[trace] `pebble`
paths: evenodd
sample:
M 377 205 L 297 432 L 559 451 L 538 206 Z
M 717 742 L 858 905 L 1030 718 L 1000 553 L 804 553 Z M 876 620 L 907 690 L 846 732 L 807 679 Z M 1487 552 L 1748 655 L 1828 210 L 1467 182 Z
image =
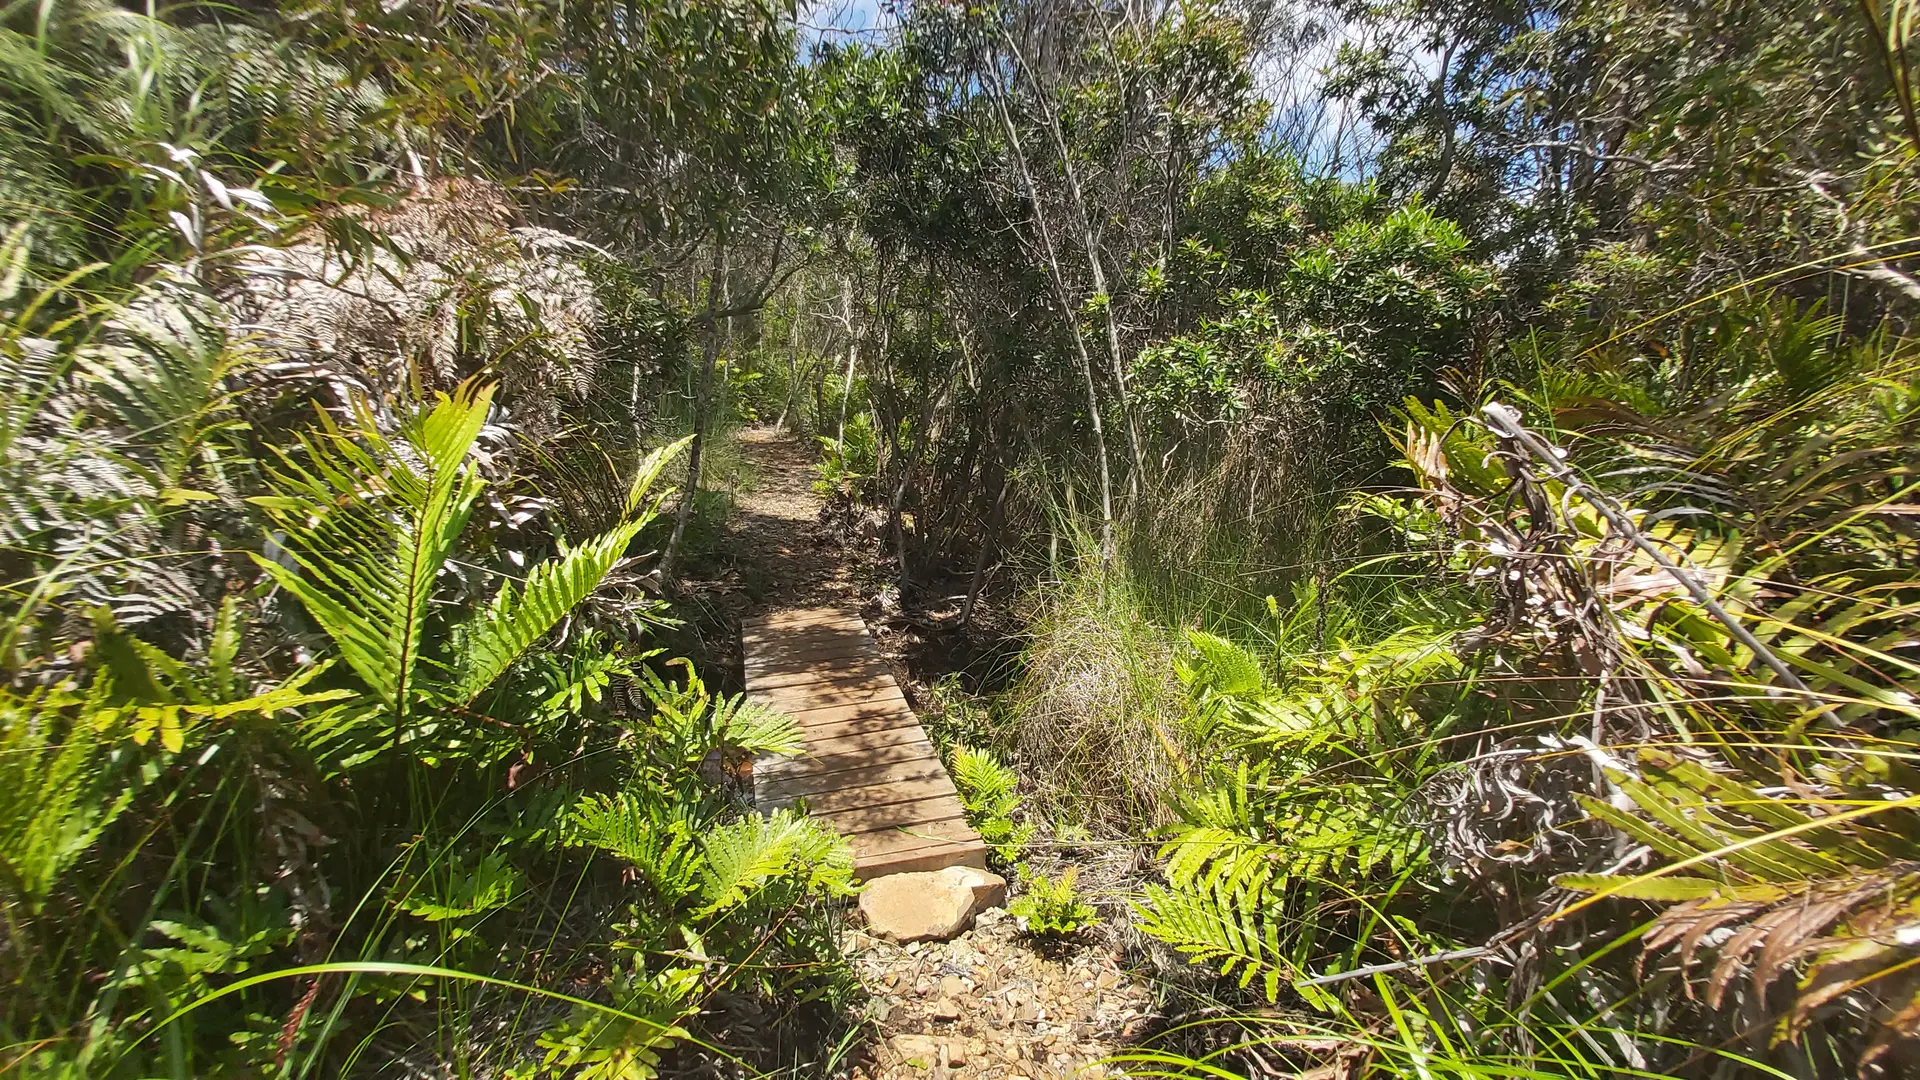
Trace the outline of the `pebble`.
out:
M 1122 1048 L 1129 1037 L 1143 1031 L 1154 1011 L 1151 987 L 1117 965 L 1106 951 L 1090 945 L 1038 953 L 1000 908 L 979 912 L 974 929 L 950 942 L 929 941 L 900 946 L 857 929 L 849 932 L 849 955 L 871 997 L 869 1014 L 881 1033 L 860 1066 L 867 1080 L 1014 1080 L 1021 1077 L 1105 1077 L 1109 1073 L 1088 1067 Z

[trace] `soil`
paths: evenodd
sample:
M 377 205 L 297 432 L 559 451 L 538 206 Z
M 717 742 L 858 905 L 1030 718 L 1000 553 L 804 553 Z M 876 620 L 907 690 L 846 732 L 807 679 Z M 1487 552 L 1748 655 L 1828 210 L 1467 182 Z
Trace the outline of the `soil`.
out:
M 954 941 L 900 946 L 866 935 L 857 907 L 848 907 L 845 947 L 869 995 L 865 1015 L 873 1036 L 851 1073 L 855 1080 L 1016 1080 L 1117 1076 L 1103 1061 L 1156 1023 L 1150 982 L 1127 968 L 1101 937 L 1043 943 L 1022 932 L 1008 913 L 994 908 Z M 911 591 L 904 606 L 882 543 L 885 518 L 876 511 L 842 507 L 824 516 L 825 501 L 813 490 L 812 449 L 784 433 L 757 427 L 737 435 L 756 476 L 751 488 L 738 493 L 727 539 L 727 571 L 720 580 L 699 583 L 703 603 L 737 626 L 738 617 L 793 606 L 838 606 L 862 612 L 917 710 L 930 704 L 929 686 L 950 675 L 974 692 L 1002 677 L 1017 646 L 1005 610 L 988 601 L 976 603 L 974 623 L 960 626 L 958 599 L 945 582 Z

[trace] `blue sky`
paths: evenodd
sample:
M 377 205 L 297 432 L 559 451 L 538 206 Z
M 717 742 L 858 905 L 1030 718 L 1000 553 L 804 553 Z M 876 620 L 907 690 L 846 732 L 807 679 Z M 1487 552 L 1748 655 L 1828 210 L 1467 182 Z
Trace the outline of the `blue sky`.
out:
M 885 10 L 884 0 L 814 0 L 802 6 L 799 20 L 804 36 L 811 38 L 878 35 L 890 28 L 895 21 L 890 11 Z

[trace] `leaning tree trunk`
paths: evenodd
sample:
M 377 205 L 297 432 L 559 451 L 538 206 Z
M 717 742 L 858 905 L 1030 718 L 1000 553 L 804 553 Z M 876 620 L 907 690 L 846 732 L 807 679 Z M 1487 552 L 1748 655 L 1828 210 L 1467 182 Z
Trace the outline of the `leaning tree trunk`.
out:
M 1036 230 L 1041 241 L 1045 267 L 1062 319 L 1066 321 L 1084 383 L 1095 446 L 1101 510 L 1101 555 L 1103 563 L 1111 563 L 1115 553 L 1112 488 L 1107 448 L 1100 404 L 1092 370 L 1092 362 L 1074 316 L 1074 306 L 1059 262 L 1051 228 L 1047 221 L 1044 204 L 1028 163 L 1005 100 L 1005 88 L 1001 86 L 997 74 L 988 81 L 999 119 L 1009 142 L 1009 151 L 1032 207 Z
M 1136 416 L 1127 391 L 1125 366 L 1114 303 L 1081 186 L 1056 114 L 1044 98 L 1037 76 L 1028 68 L 1029 79 L 1034 85 L 1048 131 L 1061 162 L 1074 219 L 1080 232 L 1092 282 L 1103 313 L 1110 367 L 1119 406 L 1129 440 L 1133 469 L 1128 482 L 1129 494 L 1137 498 L 1145 473 L 1143 445 Z M 1016 50 L 1014 54 L 1024 68 L 1025 64 Z
M 840 405 L 836 439 L 841 455 L 845 455 L 845 438 L 848 406 L 858 360 L 859 338 L 854 326 L 852 305 L 853 291 L 852 277 L 850 273 L 843 281 L 842 302 L 842 320 L 845 324 L 847 347 L 847 358 Z

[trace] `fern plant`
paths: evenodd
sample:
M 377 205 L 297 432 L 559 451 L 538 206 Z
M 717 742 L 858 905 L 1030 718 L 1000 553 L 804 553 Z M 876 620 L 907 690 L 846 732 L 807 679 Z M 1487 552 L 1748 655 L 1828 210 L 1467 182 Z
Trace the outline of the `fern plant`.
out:
M 661 1053 L 689 1036 L 682 1024 L 695 1012 L 694 997 L 701 984 L 701 969 L 696 966 L 672 966 L 650 976 L 637 961 L 633 969 L 618 972 L 609 987 L 614 1004 L 611 1009 L 575 1006 L 567 1020 L 539 1035 L 538 1047 L 546 1053 L 538 1064 L 513 1069 L 509 1075 L 519 1080 L 537 1077 L 569 1077 L 575 1080 L 652 1080 L 660 1075 Z
M 1361 881 L 1404 882 L 1425 866 L 1426 837 L 1409 797 L 1429 771 L 1427 735 L 1435 730 L 1413 700 L 1419 686 L 1457 663 L 1434 636 L 1404 632 L 1297 664 L 1288 688 L 1274 686 L 1255 657 L 1225 638 L 1189 631 L 1189 652 L 1179 659 L 1175 672 L 1188 690 L 1195 729 L 1225 738 L 1240 756 L 1230 768 L 1215 768 L 1207 788 L 1179 801 L 1159 853 L 1165 864 L 1166 884 L 1147 885 L 1136 905 L 1142 931 L 1246 987 L 1258 979 L 1267 999 L 1276 1001 L 1283 987 L 1320 969 L 1356 966 L 1378 911 L 1324 893 L 1349 894 Z M 1308 985 L 1300 992 L 1317 1007 L 1331 1000 Z
M 363 405 L 354 428 L 341 429 L 323 412 L 319 430 L 300 437 L 301 453 L 282 453 L 271 475 L 274 494 L 254 498 L 276 530 L 274 547 L 254 559 L 275 582 L 301 602 L 367 691 L 360 706 L 337 713 L 318 733 L 343 768 L 367 760 L 384 748 L 369 741 L 367 727 L 383 721 L 390 734 L 384 749 L 396 751 L 418 740 L 458 741 L 458 726 L 447 722 L 469 711 L 510 665 L 595 589 L 658 510 L 661 496 L 648 497 L 652 485 L 685 442 L 655 450 L 639 468 L 627 500 L 627 521 L 532 568 L 519 588 L 504 582 L 489 604 L 452 628 L 442 650 L 427 635 L 440 578 L 486 481 L 468 459 L 492 403 L 493 386 L 471 382 L 406 419 L 395 436 L 386 435 Z
M 1056 939 L 1073 936 L 1098 925 L 1101 921 L 1095 908 L 1080 897 L 1076 889 L 1078 868 L 1069 865 L 1054 880 L 1037 873 L 1023 872 L 1024 892 L 1013 900 L 1008 909 L 1018 920 L 1023 930 L 1038 937 Z
M 1894 799 L 1816 793 L 1799 784 L 1802 798 L 1765 791 L 1692 755 L 1650 748 L 1638 755 L 1639 772 L 1609 771 L 1624 805 L 1601 798 L 1583 798 L 1588 811 L 1669 862 L 1642 874 L 1563 874 L 1553 883 L 1589 895 L 1582 908 L 1604 897 L 1653 903 L 1662 909 L 1641 938 L 1644 958 L 1671 949 L 1691 997 L 1695 967 L 1705 968 L 1703 1003 L 1716 1013 L 1733 998 L 1745 998 L 1751 1012 L 1774 1014 L 1774 1042 L 1797 1041 L 1821 1015 L 1849 1000 L 1873 1019 L 1873 1028 L 1859 1060 L 1867 1067 L 1920 1038 L 1920 976 L 1913 974 L 1913 927 L 1920 917 L 1920 795 Z M 1783 1008 L 1775 984 L 1793 979 Z
M 954 782 L 969 822 L 1002 860 L 1010 865 L 1019 863 L 1037 831 L 1033 824 L 1016 822 L 1014 818 L 1023 801 L 1018 792 L 1019 776 L 989 752 L 962 745 L 954 747 L 951 764 Z

